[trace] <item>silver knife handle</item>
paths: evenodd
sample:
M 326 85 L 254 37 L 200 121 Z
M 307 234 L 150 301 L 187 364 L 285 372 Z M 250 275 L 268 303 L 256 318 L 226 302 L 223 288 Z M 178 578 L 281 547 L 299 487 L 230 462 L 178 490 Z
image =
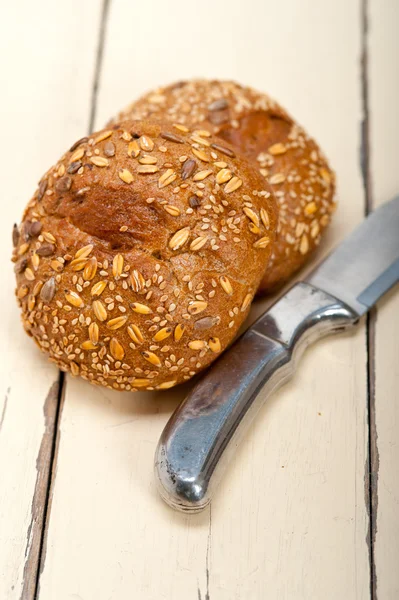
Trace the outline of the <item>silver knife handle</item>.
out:
M 239 441 L 268 395 L 285 382 L 293 373 L 296 361 L 309 343 L 328 333 L 347 328 L 355 323 L 359 317 L 352 310 L 335 298 L 309 284 L 303 282 L 296 285 L 253 324 L 210 369 L 200 380 L 193 390 L 173 414 L 162 433 L 155 455 L 155 473 L 160 493 L 164 500 L 175 509 L 192 512 L 201 511 L 209 502 L 223 470 L 222 467 L 234 453 Z

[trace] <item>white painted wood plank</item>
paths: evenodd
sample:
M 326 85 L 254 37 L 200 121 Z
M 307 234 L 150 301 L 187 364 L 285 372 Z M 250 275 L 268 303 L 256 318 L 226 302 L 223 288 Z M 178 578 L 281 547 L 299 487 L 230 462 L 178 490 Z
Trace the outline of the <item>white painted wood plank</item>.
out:
M 0 374 L 0 599 L 5 600 L 23 597 L 27 600 L 32 597 L 35 579 L 32 572 L 37 562 L 38 547 L 57 399 L 58 371 L 49 364 L 22 330 L 14 294 L 15 282 L 11 264 L 11 231 L 13 222 L 20 220 L 23 209 L 33 193 L 39 178 L 59 153 L 72 142 L 81 131 L 87 129 L 99 10 L 95 0 L 82 4 L 75 0 L 69 2 L 67 11 L 61 4 L 46 0 L 39 3 L 25 0 L 21 2 L 9 2 L 3 5 L 0 23 L 0 79 L 1 83 L 0 106 L 2 117 L 2 142 L 0 146 L 0 158 L 3 169 L 2 186 L 2 218 L 0 224 L 0 250 L 5 261 L 0 296 L 2 315 L 0 330 L 2 345 Z
M 152 463 L 156 442 L 173 405 L 187 389 L 160 394 L 121 395 L 69 380 L 61 424 L 61 433 L 48 536 L 48 551 L 41 582 L 41 600 L 65 600 L 71 597 L 123 600 L 132 594 L 145 600 L 193 597 L 221 599 L 365 599 L 369 597 L 369 572 L 366 540 L 367 515 L 364 497 L 364 473 L 366 458 L 366 356 L 363 323 L 355 334 L 328 340 L 309 350 L 294 381 L 268 403 L 239 452 L 209 512 L 189 517 L 172 512 L 157 497 L 152 474 Z M 341 203 L 328 243 L 337 242 L 363 218 L 364 202 L 359 165 L 361 105 L 359 59 L 360 49 L 359 1 L 313 2 L 254 0 L 246 13 L 238 0 L 231 0 L 228 5 L 207 0 L 199 6 L 176 0 L 166 3 L 133 3 L 126 0 L 112 1 L 100 85 L 97 126 L 101 126 L 118 108 L 149 88 L 176 79 L 197 76 L 235 78 L 275 94 L 318 138 L 338 172 Z
M 397 286 L 378 306 L 375 341 L 375 407 L 377 444 L 379 459 L 378 477 L 374 499 L 378 508 L 376 516 L 376 532 L 374 543 L 377 597 L 386 600 L 396 600 L 399 596 L 399 575 L 397 567 L 399 563 L 399 447 L 398 439 L 399 413 L 399 291 Z M 399 42 L 397 28 L 399 21 L 399 4 L 393 0 L 382 3 L 377 0 L 372 0 L 370 4 L 369 57 L 371 173 L 372 193 L 375 208 L 399 193 L 398 149 L 399 131 L 399 74 L 398 70 Z

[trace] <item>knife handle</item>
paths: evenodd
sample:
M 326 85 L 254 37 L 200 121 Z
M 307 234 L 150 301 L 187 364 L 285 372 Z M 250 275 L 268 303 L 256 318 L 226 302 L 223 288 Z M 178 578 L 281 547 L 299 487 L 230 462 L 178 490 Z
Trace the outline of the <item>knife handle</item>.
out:
M 330 332 L 343 330 L 357 322 L 359 316 L 346 305 L 310 284 L 302 282 L 297 284 L 265 313 L 216 361 L 174 413 L 163 431 L 155 454 L 155 474 L 160 494 L 169 505 L 181 511 L 198 512 L 207 506 L 223 471 L 222 466 L 232 457 L 241 437 L 268 396 L 293 375 L 296 362 L 309 343 Z

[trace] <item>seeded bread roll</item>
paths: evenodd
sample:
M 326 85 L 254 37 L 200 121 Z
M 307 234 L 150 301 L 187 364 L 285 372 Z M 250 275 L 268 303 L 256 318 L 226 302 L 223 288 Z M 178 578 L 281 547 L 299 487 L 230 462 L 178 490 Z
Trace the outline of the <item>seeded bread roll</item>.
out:
M 160 123 L 129 121 L 80 140 L 45 174 L 25 211 L 22 224 L 14 229 L 14 256 L 18 298 L 26 331 L 60 368 L 94 383 L 120 390 L 165 389 L 190 378 L 211 363 L 230 343 L 245 318 L 269 257 L 276 230 L 276 204 L 264 178 L 229 145 L 205 132 Z
M 252 161 L 256 163 L 261 174 L 266 177 L 274 192 L 279 206 L 279 221 L 276 244 L 274 245 L 270 263 L 259 288 L 260 293 L 270 292 L 285 283 L 309 258 L 312 252 L 318 244 L 336 206 L 334 201 L 335 177 L 316 142 L 293 120 L 283 108 L 268 96 L 233 82 L 196 80 L 187 82 L 182 82 L 150 92 L 118 115 L 114 122 L 126 117 L 135 118 L 162 117 L 173 123 L 180 123 L 189 127 L 201 127 L 231 143 Z

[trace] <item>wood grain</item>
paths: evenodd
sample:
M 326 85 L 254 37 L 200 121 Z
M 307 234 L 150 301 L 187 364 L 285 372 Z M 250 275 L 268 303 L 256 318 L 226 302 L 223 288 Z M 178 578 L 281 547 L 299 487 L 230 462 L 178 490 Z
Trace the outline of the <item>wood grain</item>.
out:
M 48 0 L 40 2 L 40 10 L 35 2 L 24 1 L 16 3 L 9 2 L 4 8 L 0 25 L 0 51 L 3 58 L 0 65 L 2 122 L 2 140 L 0 154 L 3 167 L 2 190 L 2 212 L 0 241 L 1 251 L 5 261 L 0 295 L 2 310 L 0 333 L 3 344 L 0 372 L 0 598 L 4 600 L 21 598 L 28 600 L 34 597 L 41 545 L 58 401 L 58 387 L 59 375 L 28 339 L 19 323 L 19 313 L 14 296 L 14 276 L 11 263 L 7 261 L 11 254 L 11 231 L 13 222 L 20 220 L 25 205 L 33 193 L 39 178 L 49 165 L 87 125 L 88 121 L 94 57 L 98 12 L 95 0 L 82 3 L 72 0 L 67 10 Z M 86 49 L 82 53 L 82 39 Z
M 374 362 L 375 372 L 374 395 L 374 427 L 372 431 L 372 506 L 374 510 L 374 562 L 375 566 L 374 597 L 383 600 L 396 600 L 399 596 L 399 576 L 397 566 L 399 562 L 399 452 L 398 435 L 399 413 L 399 300 L 397 287 L 378 304 L 375 323 L 375 353 Z M 399 4 L 393 1 L 384 2 L 383 10 L 379 0 L 370 0 L 368 45 L 369 51 L 370 144 L 371 196 L 374 209 L 399 193 L 398 149 L 399 129 L 398 105 L 399 91 L 399 75 L 397 64 L 399 53 L 399 42 L 397 32 L 397 25 L 399 21 Z
M 363 322 L 355 333 L 323 341 L 306 353 L 295 381 L 269 400 L 227 474 L 210 510 L 190 517 L 172 512 L 157 496 L 151 468 L 157 439 L 173 407 L 190 387 L 161 394 L 120 395 L 68 379 L 48 524 L 47 555 L 40 581 L 41 600 L 76 598 L 121 599 L 132 596 L 149 600 L 165 598 L 238 599 L 361 599 L 370 597 L 367 540 L 368 518 L 364 493 L 364 471 L 367 460 L 367 384 L 365 333 Z M 341 206 L 324 249 L 344 236 L 362 219 L 365 205 L 358 154 L 362 112 L 359 56 L 361 48 L 360 4 L 356 0 L 315 3 L 310 0 L 254 1 L 246 13 L 238 0 L 231 1 L 227 12 L 223 3 L 204 1 L 199 11 L 179 0 L 166 3 L 132 3 L 126 0 L 113 0 L 110 7 L 99 87 L 96 126 L 101 126 L 117 109 L 148 88 L 172 80 L 196 76 L 235 78 L 275 94 L 319 140 L 338 172 Z

